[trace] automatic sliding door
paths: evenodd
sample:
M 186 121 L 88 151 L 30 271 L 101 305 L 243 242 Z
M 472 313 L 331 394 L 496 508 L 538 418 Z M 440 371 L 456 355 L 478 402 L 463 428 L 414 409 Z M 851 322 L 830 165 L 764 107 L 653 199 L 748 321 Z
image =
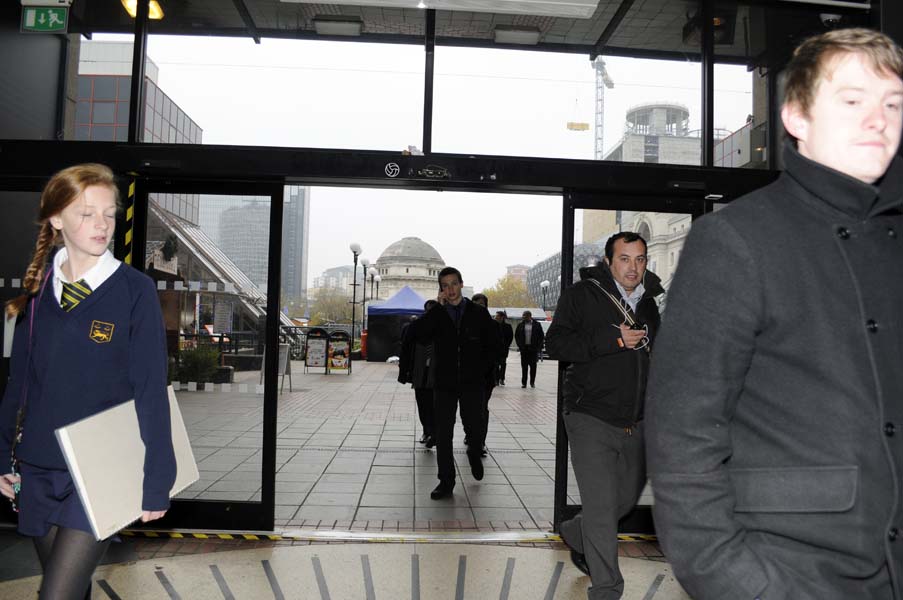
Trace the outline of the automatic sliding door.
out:
M 281 209 L 281 186 L 167 183 L 151 181 L 137 201 L 148 201 L 145 250 L 134 252 L 144 260 L 144 271 L 155 280 L 166 327 L 170 381 L 175 390 L 202 478 L 179 495 L 165 525 L 171 527 L 257 530 L 272 528 L 273 511 L 272 496 L 264 493 L 268 477 L 272 491 L 272 458 L 268 462 L 265 432 L 274 431 L 275 419 L 269 428 L 265 424 L 265 406 L 276 401 L 266 370 L 268 342 L 273 324 L 267 313 L 273 306 L 278 314 L 278 298 L 268 298 L 272 262 L 280 259 L 270 255 L 272 212 Z M 275 439 L 268 445 L 274 453 Z
M 640 234 L 647 243 L 647 270 L 658 275 L 666 292 L 656 298 L 662 317 L 666 319 L 668 291 L 678 264 L 683 247 L 694 218 L 702 214 L 703 204 L 701 200 L 677 198 L 668 199 L 658 198 L 625 199 L 621 197 L 598 195 L 592 196 L 571 194 L 566 197 L 566 214 L 562 256 L 566 258 L 548 272 L 550 304 L 556 305 L 562 289 L 579 280 L 579 270 L 603 260 L 605 253 L 605 243 L 611 235 L 623 231 L 630 231 Z M 568 454 L 567 436 L 560 418 L 562 370 L 559 374 L 559 420 L 557 450 L 555 509 L 555 528 L 580 510 L 581 501 Z M 652 533 L 650 510 L 654 499 L 648 484 L 643 491 L 636 510 L 621 521 L 620 531 L 632 533 Z M 566 257 L 568 247 L 572 249 L 570 256 Z

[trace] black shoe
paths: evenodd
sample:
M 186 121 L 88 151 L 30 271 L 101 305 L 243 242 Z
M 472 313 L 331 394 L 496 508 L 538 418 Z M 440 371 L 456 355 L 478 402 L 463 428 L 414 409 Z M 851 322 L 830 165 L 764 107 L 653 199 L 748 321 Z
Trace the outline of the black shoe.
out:
M 527 387 L 526 384 L 521 384 L 523 385 L 520 387 L 525 388 Z
M 468 459 L 471 469 L 472 474 L 475 480 L 482 480 L 484 475 L 484 470 L 480 454 L 474 453 L 468 453 Z
M 432 500 L 438 500 L 443 498 L 452 496 L 454 487 L 454 484 L 448 484 L 441 482 L 432 491 L 430 495 Z
M 425 442 L 425 447 L 429 449 L 433 448 L 436 444 L 436 442 L 435 438 L 431 435 L 426 437 L 427 438 Z
M 589 577 L 590 573 L 589 568 L 584 554 L 579 553 L 571 548 L 570 557 L 573 564 L 577 569 Z
M 535 384 L 533 383 L 531 383 L 530 386 L 531 388 L 535 388 Z
M 486 445 L 483 445 L 482 449 L 481 454 L 482 457 L 486 457 L 488 454 L 488 449 Z

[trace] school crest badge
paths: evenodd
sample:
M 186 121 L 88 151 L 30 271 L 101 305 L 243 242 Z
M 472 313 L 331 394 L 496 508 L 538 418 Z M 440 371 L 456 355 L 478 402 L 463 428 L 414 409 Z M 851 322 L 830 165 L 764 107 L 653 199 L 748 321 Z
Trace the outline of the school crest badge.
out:
M 92 323 L 89 338 L 96 343 L 107 343 L 111 341 L 114 329 L 114 324 L 95 320 Z

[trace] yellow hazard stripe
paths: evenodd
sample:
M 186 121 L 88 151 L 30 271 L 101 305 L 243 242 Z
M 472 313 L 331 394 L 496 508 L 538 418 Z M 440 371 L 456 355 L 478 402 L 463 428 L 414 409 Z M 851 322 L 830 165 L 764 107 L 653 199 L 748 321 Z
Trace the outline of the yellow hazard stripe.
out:
M 133 179 L 129 184 L 128 193 L 128 205 L 126 209 L 126 230 L 124 236 L 124 250 L 126 251 L 124 259 L 125 263 L 131 265 L 133 260 L 133 251 L 132 247 L 134 224 L 134 207 L 136 183 Z
M 291 539 L 278 534 L 241 533 L 239 532 L 230 533 L 210 532 L 184 532 L 142 530 L 123 530 L 120 534 L 129 537 L 171 538 L 176 539 L 210 539 L 233 540 L 259 541 L 263 540 L 276 541 Z
M 465 533 L 460 531 L 446 532 L 396 532 L 391 535 L 387 532 L 378 532 L 384 535 L 353 535 L 364 532 L 342 532 L 334 530 L 324 530 L 298 531 L 291 535 L 236 532 L 194 532 L 160 531 L 138 529 L 134 530 L 122 530 L 121 535 L 131 537 L 216 540 L 273 541 L 316 539 L 329 539 L 333 541 L 364 542 L 391 542 L 400 543 L 413 542 L 422 543 L 432 541 L 448 541 L 450 537 L 459 536 Z M 530 537 L 529 532 L 519 532 L 523 535 L 516 541 L 551 542 L 560 542 L 561 538 L 558 534 L 534 532 L 537 534 Z M 618 542 L 656 542 L 658 536 L 643 534 L 618 534 Z M 480 532 L 470 532 L 467 537 L 480 537 Z M 488 538 L 492 538 L 494 532 L 482 532 Z M 487 542 L 494 541 L 487 538 Z

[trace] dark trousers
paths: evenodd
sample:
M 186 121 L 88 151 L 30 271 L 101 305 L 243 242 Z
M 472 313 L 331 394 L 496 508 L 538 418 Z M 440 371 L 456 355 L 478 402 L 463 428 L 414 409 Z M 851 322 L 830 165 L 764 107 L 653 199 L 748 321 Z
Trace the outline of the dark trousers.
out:
M 435 430 L 434 421 L 433 390 L 429 388 L 415 388 L 415 396 L 419 418 L 422 426 L 423 433 L 429 436 L 433 436 Z
M 484 417 L 484 400 L 485 388 L 480 384 L 463 386 L 456 390 L 434 389 L 434 412 L 437 447 L 438 477 L 442 483 L 454 485 L 456 474 L 453 453 L 453 438 L 457 407 L 460 402 L 462 421 L 469 437 L 468 453 L 473 453 L 479 457 L 485 441 L 486 431 L 486 423 Z
M 642 422 L 629 433 L 622 428 L 612 426 L 594 417 L 582 413 L 565 412 L 564 421 L 571 451 L 571 460 L 582 503 L 582 511 L 574 518 L 561 524 L 560 530 L 562 538 L 571 548 L 585 555 L 591 576 L 592 585 L 587 591 L 589 600 L 618 600 L 623 594 L 624 581 L 618 566 L 618 521 L 633 509 L 646 483 L 646 477 L 643 426 Z
M 531 350 L 525 350 L 521 352 L 520 356 L 522 371 L 522 386 L 527 384 L 528 369 L 529 369 L 530 383 L 531 385 L 535 385 L 536 373 L 537 367 L 538 353 Z
M 498 364 L 498 379 L 501 383 L 505 381 L 505 376 L 506 372 L 507 362 L 508 355 L 507 354 L 501 358 Z

